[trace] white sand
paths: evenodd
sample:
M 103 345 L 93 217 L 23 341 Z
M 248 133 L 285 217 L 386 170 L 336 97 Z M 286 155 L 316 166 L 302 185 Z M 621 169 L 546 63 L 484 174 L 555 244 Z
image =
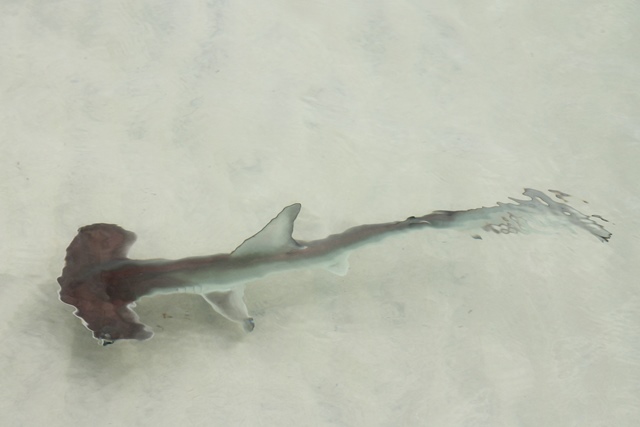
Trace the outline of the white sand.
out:
M 409 1 L 66 1 L 51 2 L 3 1 L 0 5 L 0 228 L 2 256 L 0 294 L 1 370 L 0 426 L 636 426 L 640 417 L 639 174 L 640 156 L 640 4 L 635 0 Z M 282 274 L 248 286 L 247 303 L 258 325 L 251 335 L 213 313 L 201 297 L 169 296 L 142 300 L 136 310 L 157 334 L 148 342 L 121 342 L 103 349 L 56 295 L 65 249 L 79 226 L 96 222 L 115 222 L 139 234 L 132 258 L 168 258 L 230 251 L 290 202 L 303 203 L 295 237 L 316 239 L 357 224 L 383 222 L 440 209 L 470 209 L 519 195 L 523 187 L 560 189 L 575 196 L 570 202 L 584 213 L 605 215 L 615 236 L 605 245 L 586 233 L 537 236 L 498 236 L 478 241 L 454 231 L 433 231 L 400 237 L 353 254 L 350 273 L 344 279 L 323 271 Z

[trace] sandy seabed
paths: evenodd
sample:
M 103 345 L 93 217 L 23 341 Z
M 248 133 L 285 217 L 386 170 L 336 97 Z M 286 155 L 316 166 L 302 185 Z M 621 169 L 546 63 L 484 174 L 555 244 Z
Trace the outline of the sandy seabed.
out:
M 640 3 L 630 0 L 509 1 L 501 2 L 431 1 L 99 1 L 65 0 L 52 2 L 3 1 L 0 5 L 0 239 L 0 298 L 1 368 L 0 424 L 4 426 L 603 426 L 636 426 L 640 417 L 639 173 L 640 155 Z M 80 226 L 98 222 L 116 223 L 138 234 L 130 253 L 131 258 L 174 258 L 231 251 L 289 203 L 303 203 L 294 236 L 303 240 L 321 238 L 355 225 L 397 220 L 439 209 L 457 210 L 489 206 L 520 195 L 524 187 L 565 191 L 570 204 L 584 213 L 602 215 L 614 237 L 606 244 L 581 231 L 523 235 L 482 235 L 482 241 L 453 230 L 429 230 L 395 238 L 352 254 L 349 274 L 341 278 L 323 270 L 282 273 L 248 285 L 245 299 L 257 325 L 251 335 L 212 312 L 203 299 L 192 295 L 161 296 L 140 300 L 135 311 L 156 332 L 152 340 L 100 346 L 56 294 L 66 248 Z

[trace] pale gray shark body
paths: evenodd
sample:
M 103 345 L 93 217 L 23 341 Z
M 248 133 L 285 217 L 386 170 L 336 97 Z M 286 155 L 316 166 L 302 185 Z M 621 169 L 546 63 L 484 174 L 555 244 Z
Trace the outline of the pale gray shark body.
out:
M 340 275 L 348 273 L 348 255 L 358 248 L 404 232 L 428 228 L 480 229 L 503 234 L 532 232 L 539 226 L 554 227 L 571 224 L 589 232 L 604 242 L 612 235 L 594 220 L 565 204 L 556 202 L 537 190 L 528 189 L 523 193 L 532 200 L 512 200 L 517 203 L 500 203 L 496 206 L 462 211 L 438 211 L 419 217 L 410 217 L 401 221 L 357 226 L 319 240 L 299 241 L 292 238 L 294 223 L 301 209 L 300 203 L 287 206 L 258 233 L 245 241 L 231 253 L 177 260 L 154 260 L 142 261 L 127 259 L 126 253 L 135 240 L 135 234 L 113 224 L 96 224 L 81 228 L 67 250 L 66 265 L 59 280 L 61 301 L 76 306 L 76 314 L 105 346 L 119 339 L 149 339 L 153 333 L 139 322 L 137 316 L 131 309 L 133 302 L 142 297 L 162 294 L 185 293 L 200 294 L 219 313 L 228 319 L 241 324 L 246 331 L 253 331 L 254 323 L 245 304 L 243 296 L 245 284 L 270 274 L 290 270 L 320 267 Z

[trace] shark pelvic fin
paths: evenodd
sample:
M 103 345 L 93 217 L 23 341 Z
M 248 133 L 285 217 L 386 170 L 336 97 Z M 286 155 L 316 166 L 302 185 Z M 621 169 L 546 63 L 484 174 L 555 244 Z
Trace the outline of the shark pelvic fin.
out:
M 292 237 L 294 222 L 301 208 L 301 204 L 297 203 L 286 207 L 259 232 L 245 241 L 237 248 L 232 252 L 231 256 L 236 258 L 241 257 L 263 255 L 286 252 L 301 248 L 301 246 Z
M 329 264 L 325 267 L 328 271 L 339 276 L 345 276 L 348 272 L 349 269 L 348 254 L 345 254 L 340 257 L 336 259 L 333 263 Z

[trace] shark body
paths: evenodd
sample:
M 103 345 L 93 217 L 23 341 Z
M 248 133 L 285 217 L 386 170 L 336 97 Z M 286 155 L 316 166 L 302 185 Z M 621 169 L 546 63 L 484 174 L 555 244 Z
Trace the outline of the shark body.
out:
M 348 256 L 352 251 L 390 236 L 426 228 L 479 228 L 492 232 L 504 234 L 530 232 L 536 217 L 545 217 L 545 223 L 571 223 L 590 232 L 602 241 L 607 241 L 611 234 L 596 222 L 565 204 L 556 202 L 537 190 L 526 189 L 525 194 L 532 200 L 515 200 L 517 204 L 501 202 L 498 206 L 460 211 L 438 211 L 419 217 L 410 217 L 401 221 L 357 226 L 319 240 L 297 241 L 292 236 L 295 221 L 302 206 L 296 203 L 286 207 L 257 234 L 246 240 L 231 253 L 171 260 L 132 260 L 126 257 L 129 248 L 135 241 L 135 234 L 114 224 L 95 224 L 83 227 L 68 247 L 65 267 L 58 281 L 61 287 L 60 296 L 62 301 L 76 307 L 76 313 L 104 346 L 121 339 L 147 340 L 154 334 L 141 323 L 132 308 L 135 301 L 143 297 L 162 294 L 185 293 L 200 294 L 219 313 L 230 320 L 239 323 L 247 331 L 254 330 L 254 322 L 247 309 L 243 298 L 245 284 L 270 274 L 288 270 L 320 267 L 342 276 L 348 272 Z

